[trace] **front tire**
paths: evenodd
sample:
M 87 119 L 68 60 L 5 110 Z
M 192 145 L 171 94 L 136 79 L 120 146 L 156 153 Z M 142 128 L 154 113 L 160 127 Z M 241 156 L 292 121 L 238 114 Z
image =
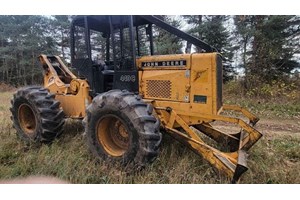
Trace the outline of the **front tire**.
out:
M 64 114 L 62 110 L 59 106 L 59 102 L 54 99 L 54 95 L 49 93 L 47 89 L 37 86 L 31 86 L 29 87 L 21 88 L 15 93 L 11 102 L 11 106 L 10 110 L 12 115 L 11 119 L 19 137 L 26 142 L 31 143 L 50 143 L 63 132 L 64 118 Z
M 152 116 L 153 108 L 151 104 L 147 104 L 141 99 L 139 95 L 135 95 L 127 91 L 111 90 L 111 91 L 101 94 L 94 98 L 92 103 L 88 106 L 86 118 L 84 119 L 85 125 L 85 130 L 88 144 L 92 153 L 98 158 L 115 162 L 125 165 L 133 163 L 135 167 L 142 167 L 154 161 L 158 154 L 160 142 L 162 137 L 159 131 L 159 120 Z

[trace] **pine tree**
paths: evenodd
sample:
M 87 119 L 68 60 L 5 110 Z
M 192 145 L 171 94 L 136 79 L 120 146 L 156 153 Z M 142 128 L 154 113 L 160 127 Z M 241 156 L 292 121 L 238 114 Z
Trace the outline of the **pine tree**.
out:
M 299 52 L 299 48 L 300 20 L 298 16 L 266 16 L 236 16 L 235 19 L 236 30 L 239 37 L 243 44 L 242 46 L 243 58 L 243 65 L 245 69 L 246 81 L 246 85 L 245 86 L 249 88 L 258 84 L 259 83 L 269 83 L 277 79 L 282 79 L 294 69 L 299 67 L 299 63 L 293 59 L 295 54 Z
M 223 58 L 223 77 L 224 83 L 232 79 L 235 73 L 232 64 L 233 53 L 234 49 L 231 43 L 231 39 L 229 30 L 225 27 L 225 23 L 228 21 L 229 17 L 227 16 L 223 16 L 219 15 L 215 16 L 196 16 L 182 16 L 190 26 L 189 33 L 209 44 L 217 49 L 221 54 Z M 197 52 L 201 52 L 202 50 L 200 48 L 196 48 Z
M 155 27 L 154 25 L 154 34 L 153 32 L 154 38 L 154 46 L 155 52 L 160 55 L 175 54 L 181 54 L 182 52 L 182 46 L 183 48 L 182 40 L 178 37 L 158 27 Z M 173 17 L 167 16 L 162 16 L 163 20 L 169 24 L 177 28 L 179 28 L 181 24 L 180 23 L 180 22 Z
M 189 33 L 197 38 L 201 40 L 203 40 L 203 16 L 201 15 L 182 15 L 183 19 L 186 20 L 186 21 L 189 25 L 188 33 Z M 196 52 L 202 52 L 202 49 L 200 47 L 196 47 Z M 187 44 L 187 46 L 188 46 L 191 44 Z M 188 48 L 192 47 L 190 46 L 190 47 L 186 47 Z M 189 49 L 188 51 L 190 51 Z
M 52 29 L 51 34 L 52 36 L 56 41 L 57 48 L 60 49 L 60 57 L 61 55 L 64 59 L 69 58 L 70 58 L 70 51 L 69 46 L 70 46 L 69 42 L 70 34 L 70 25 L 71 23 L 70 16 L 66 15 L 54 15 L 52 20 L 51 21 L 51 25 Z
M 48 35 L 46 30 L 49 26 L 49 20 L 45 17 L 39 16 L 1 16 L 0 20 L 1 22 L 1 34 L 0 65 L 0 73 L 1 75 L 0 80 L 10 84 L 18 86 L 19 85 L 36 84 L 40 79 L 42 72 L 37 65 L 37 56 L 42 53 L 56 52 L 53 43 L 53 39 Z

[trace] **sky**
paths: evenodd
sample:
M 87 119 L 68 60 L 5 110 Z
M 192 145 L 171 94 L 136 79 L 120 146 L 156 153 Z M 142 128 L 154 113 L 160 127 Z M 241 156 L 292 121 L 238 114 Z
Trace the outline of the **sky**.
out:
M 217 15 L 215 14 L 224 15 L 269 14 L 287 14 L 285 15 L 298 14 L 300 12 L 295 0 L 287 0 L 283 1 L 275 0 L 253 0 L 249 1 L 233 0 L 108 0 L 87 0 L 83 1 L 65 0 L 9 0 L 1 4 L 0 11 L 1 15 L 12 14 L 27 14 L 50 15 L 72 15 L 76 14 L 87 15 L 99 15 L 122 14 L 134 14 L 139 15 L 144 14 L 167 15 Z

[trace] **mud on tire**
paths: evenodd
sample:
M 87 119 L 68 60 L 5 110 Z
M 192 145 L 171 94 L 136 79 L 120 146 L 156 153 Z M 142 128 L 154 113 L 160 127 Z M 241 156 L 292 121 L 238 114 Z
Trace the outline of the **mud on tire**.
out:
M 62 110 L 59 106 L 59 102 L 54 99 L 54 95 L 49 93 L 47 89 L 37 86 L 32 86 L 28 87 L 22 88 L 15 93 L 11 102 L 11 106 L 10 110 L 12 115 L 11 118 L 14 127 L 17 131 L 17 135 L 26 142 L 35 143 L 49 143 L 59 136 L 63 132 L 64 118 L 64 114 Z
M 91 152 L 98 158 L 122 164 L 123 166 L 130 164 L 138 168 L 142 167 L 146 164 L 154 161 L 157 156 L 162 137 L 159 128 L 160 125 L 159 120 L 152 116 L 153 108 L 151 104 L 147 104 L 142 100 L 140 96 L 127 91 L 111 90 L 111 91 L 101 94 L 95 97 L 87 109 L 87 114 L 84 120 L 86 137 Z

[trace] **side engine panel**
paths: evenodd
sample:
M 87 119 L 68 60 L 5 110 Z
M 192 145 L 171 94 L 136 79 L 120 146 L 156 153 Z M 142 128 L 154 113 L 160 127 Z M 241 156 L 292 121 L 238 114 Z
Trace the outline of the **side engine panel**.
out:
M 217 114 L 220 110 L 222 106 L 222 84 L 223 80 L 222 75 L 222 64 L 221 59 L 219 54 L 214 53 L 202 54 L 192 54 L 191 80 L 191 90 L 190 95 L 191 103 L 195 109 L 200 110 L 204 113 L 211 114 Z
M 187 70 L 159 70 L 157 71 L 146 71 L 140 72 L 140 77 L 142 77 L 140 84 L 140 88 L 142 92 L 143 97 L 147 99 L 153 99 L 169 101 L 189 102 L 189 94 L 186 89 L 189 85 L 190 79 L 186 75 Z
M 222 106 L 222 63 L 220 60 L 220 56 L 216 53 L 202 53 L 200 54 L 186 54 L 162 56 L 147 56 L 137 59 L 137 62 L 139 70 L 139 91 L 144 99 L 155 100 L 156 104 L 162 107 L 170 107 L 180 112 L 189 112 L 209 114 L 217 114 L 220 110 Z
M 137 63 L 139 70 L 139 91 L 143 98 L 148 99 L 152 99 L 164 101 L 189 102 L 190 73 L 190 54 L 182 54 L 180 55 L 171 55 L 149 56 L 145 56 L 137 59 Z

